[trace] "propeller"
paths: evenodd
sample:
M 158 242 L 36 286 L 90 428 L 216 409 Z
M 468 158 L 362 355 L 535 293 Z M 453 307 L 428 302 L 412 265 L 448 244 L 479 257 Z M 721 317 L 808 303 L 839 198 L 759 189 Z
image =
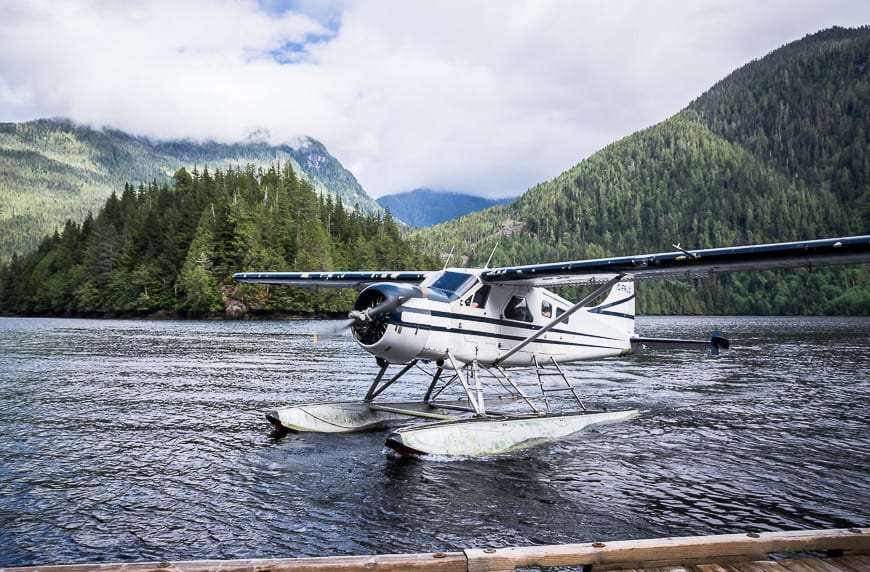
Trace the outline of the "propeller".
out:
M 397 297 L 386 299 L 382 293 L 377 292 L 378 296 L 373 296 L 369 299 L 367 308 L 353 310 L 347 316 L 352 321 L 351 326 L 356 337 L 363 345 L 371 345 L 379 341 L 386 331 L 387 327 L 386 315 L 408 299 L 407 298 Z
M 372 345 L 382 338 L 388 326 L 387 317 L 394 310 L 412 298 L 425 296 L 424 292 L 417 286 L 381 284 L 366 289 L 359 295 L 354 303 L 354 309 L 350 311 L 346 320 L 339 321 L 323 333 L 324 336 L 337 335 L 350 327 L 359 342 L 365 345 Z

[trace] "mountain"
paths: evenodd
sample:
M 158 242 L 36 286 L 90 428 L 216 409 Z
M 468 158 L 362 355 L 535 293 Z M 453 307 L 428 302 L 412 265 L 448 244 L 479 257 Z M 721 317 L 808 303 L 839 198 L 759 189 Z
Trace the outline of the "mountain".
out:
M 32 250 L 42 236 L 64 226 L 67 218 L 80 223 L 90 212 L 96 212 L 112 192 L 120 193 L 127 182 L 137 186 L 168 182 L 179 167 L 191 169 L 222 169 L 290 163 L 298 175 L 309 178 L 316 191 L 338 197 L 349 210 L 356 206 L 365 214 L 382 213 L 380 207 L 367 195 L 351 173 L 342 167 L 320 142 L 310 138 L 301 139 L 296 146 L 284 145 L 275 146 L 256 141 L 234 144 L 185 141 L 152 141 L 112 129 L 97 130 L 61 119 L 17 123 L 0 123 L 0 262 L 7 261 L 13 253 L 23 254 Z
M 511 202 L 515 198 L 503 199 L 489 199 L 461 193 L 435 191 L 427 189 L 418 189 L 412 191 L 380 197 L 376 201 L 383 209 L 389 209 L 394 217 L 414 227 L 425 227 L 461 217 L 466 214 L 494 206 Z
M 289 161 L 296 172 L 309 179 L 318 193 L 328 194 L 340 199 L 348 210 L 358 207 L 363 214 L 379 214 L 383 211 L 365 191 L 350 171 L 343 167 L 339 161 L 331 155 L 322 143 L 310 137 L 300 139 L 294 146 L 286 145 L 273 146 L 262 142 L 235 143 L 229 144 L 211 142 L 201 143 L 186 141 L 159 141 L 152 144 L 159 153 L 174 162 L 176 168 L 181 165 L 207 165 L 211 167 L 224 168 L 249 165 L 266 166 Z
M 612 144 L 553 179 L 533 187 L 512 204 L 495 207 L 415 233 L 413 237 L 446 253 L 454 245 L 469 265 L 484 265 L 495 243 L 499 244 L 492 266 L 668 251 L 675 242 L 689 249 L 763 242 L 795 240 L 868 233 L 870 229 L 870 74 L 870 26 L 857 29 L 834 28 L 805 37 L 733 72 L 673 117 Z M 845 313 L 870 314 L 870 267 L 864 266 L 821 271 L 738 274 L 705 281 L 644 284 L 638 291 L 639 311 L 647 313 L 749 313 L 758 314 Z

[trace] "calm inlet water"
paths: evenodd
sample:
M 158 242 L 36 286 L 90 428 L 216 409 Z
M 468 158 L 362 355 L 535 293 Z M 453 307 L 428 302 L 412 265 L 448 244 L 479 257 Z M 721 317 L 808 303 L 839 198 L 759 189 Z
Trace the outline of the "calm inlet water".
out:
M 637 321 L 641 335 L 704 337 L 715 327 L 731 338 L 734 349 L 718 358 L 682 351 L 659 352 L 568 367 L 568 372 L 594 406 L 638 406 L 644 413 L 632 421 L 591 430 L 564 441 L 486 460 L 400 460 L 384 452 L 385 431 L 342 436 L 310 435 L 274 439 L 262 413 L 280 404 L 362 396 L 377 368 L 348 335 L 311 341 L 310 332 L 329 326 L 322 322 L 205 322 L 0 319 L 0 566 L 82 562 L 309 556 L 454 550 L 466 548 L 720 533 L 870 525 L 870 319 L 802 318 L 642 318 Z M 412 383 L 391 388 L 393 398 L 420 397 Z

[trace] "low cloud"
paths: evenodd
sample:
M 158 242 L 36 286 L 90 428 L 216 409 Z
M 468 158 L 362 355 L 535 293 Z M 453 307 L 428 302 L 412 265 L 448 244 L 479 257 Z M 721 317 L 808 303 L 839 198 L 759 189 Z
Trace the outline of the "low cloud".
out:
M 353 172 L 373 197 L 423 187 L 469 192 L 491 197 L 514 195 L 561 172 L 607 144 L 672 115 L 734 69 L 786 43 L 834 25 L 853 27 L 870 22 L 870 5 L 843 1 L 697 2 L 688 0 L 663 4 L 635 1 L 328 2 L 175 1 L 145 0 L 136 3 L 7 1 L 0 9 L 0 121 L 19 121 L 55 116 L 157 138 L 244 140 L 253 132 L 267 133 L 273 143 L 290 142 L 305 134 L 321 140 Z

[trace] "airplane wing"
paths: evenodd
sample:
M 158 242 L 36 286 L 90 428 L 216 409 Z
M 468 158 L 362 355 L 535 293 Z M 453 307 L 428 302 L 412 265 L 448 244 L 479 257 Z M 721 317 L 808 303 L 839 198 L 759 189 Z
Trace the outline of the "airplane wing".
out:
M 431 272 L 425 271 L 352 271 L 347 272 L 255 272 L 237 273 L 233 275 L 234 279 L 241 282 L 271 284 L 302 287 L 362 288 L 371 283 L 382 282 L 419 283 Z
M 481 281 L 492 283 L 508 283 L 541 286 L 600 283 L 622 274 L 624 280 L 654 280 L 698 278 L 720 273 L 747 270 L 812 267 L 870 262 L 870 235 L 827 239 L 688 251 L 677 246 L 674 252 L 497 268 L 486 270 L 481 274 Z
M 602 283 L 622 274 L 624 280 L 656 280 L 702 278 L 718 273 L 748 270 L 812 267 L 870 262 L 870 235 L 806 241 L 696 250 L 691 251 L 679 248 L 672 252 L 487 269 L 480 274 L 481 281 L 492 283 L 509 283 L 543 286 Z M 361 288 L 375 282 L 421 283 L 432 271 L 349 271 L 345 272 L 249 272 L 233 274 L 233 278 L 240 282 L 272 284 L 303 287 Z

